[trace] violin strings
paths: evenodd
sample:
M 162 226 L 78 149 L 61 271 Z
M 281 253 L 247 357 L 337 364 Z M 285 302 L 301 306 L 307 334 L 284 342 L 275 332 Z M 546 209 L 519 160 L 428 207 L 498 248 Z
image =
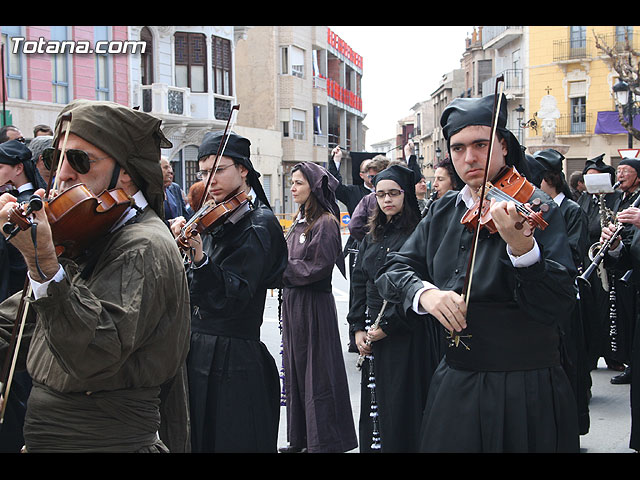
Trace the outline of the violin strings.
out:
M 515 203 L 517 211 L 525 216 L 529 216 L 530 210 L 525 207 L 521 202 L 519 202 L 504 192 L 494 187 L 488 192 L 487 196 L 489 199 L 491 195 L 498 200 L 511 201 Z

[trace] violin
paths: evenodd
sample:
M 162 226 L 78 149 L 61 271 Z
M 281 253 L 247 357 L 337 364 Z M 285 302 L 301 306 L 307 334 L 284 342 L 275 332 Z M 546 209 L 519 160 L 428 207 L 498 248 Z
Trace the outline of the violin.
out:
M 209 186 L 217 171 L 221 156 L 223 156 L 229 137 L 228 133 L 234 111 L 239 110 L 239 105 L 234 105 L 232 109 L 223 133 L 214 161 L 212 171 L 208 178 L 199 201 L 197 210 L 191 219 L 185 223 L 176 239 L 178 246 L 185 252 L 190 250 L 189 239 L 196 235 L 210 231 L 225 222 L 233 212 L 247 203 L 249 199 L 246 193 L 242 191 L 219 203 L 212 200 L 205 201 L 209 191 Z
M 531 236 L 536 227 L 543 230 L 548 226 L 542 215 L 549 210 L 549 206 L 541 202 L 539 198 L 533 199 L 531 203 L 526 203 L 535 190 L 535 186 L 526 180 L 524 176 L 520 175 L 514 167 L 503 167 L 494 180 L 486 183 L 484 202 L 480 207 L 481 198 L 477 200 L 475 204 L 466 212 L 460 222 L 473 232 L 478 228 L 486 228 L 491 234 L 496 233 L 497 229 L 490 215 L 490 201 L 493 197 L 498 201 L 511 201 L 515 203 L 517 212 L 523 217 L 522 221 L 516 223 L 515 228 L 520 230 L 524 228 L 523 235 Z M 536 212 L 533 207 L 540 209 Z
M 217 204 L 212 200 L 207 201 L 182 228 L 180 233 L 176 240 L 181 248 L 188 250 L 189 248 L 188 240 L 196 235 L 209 231 L 224 223 L 233 212 L 248 202 L 249 198 L 245 191 L 241 191 L 227 200 Z
M 53 240 L 57 255 L 72 259 L 84 252 L 95 240 L 103 237 L 134 203 L 133 199 L 121 189 L 106 190 L 96 197 L 84 184 L 78 184 L 69 188 L 49 202 L 45 202 L 45 210 L 51 229 Z

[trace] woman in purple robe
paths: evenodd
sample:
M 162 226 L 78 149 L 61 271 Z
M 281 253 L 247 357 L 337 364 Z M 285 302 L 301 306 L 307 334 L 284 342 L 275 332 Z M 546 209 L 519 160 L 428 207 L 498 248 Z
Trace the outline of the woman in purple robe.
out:
M 281 452 L 345 452 L 358 447 L 343 354 L 337 320 L 337 312 L 331 285 L 333 268 L 337 265 L 344 274 L 344 264 L 338 218 L 339 212 L 335 199 L 335 192 L 338 182 L 325 168 L 310 162 L 301 162 L 293 168 L 291 190 L 294 201 L 300 206 L 300 211 L 288 237 L 289 262 L 283 277 L 283 298 L 282 311 L 284 382 L 286 399 L 288 447 L 282 448 Z

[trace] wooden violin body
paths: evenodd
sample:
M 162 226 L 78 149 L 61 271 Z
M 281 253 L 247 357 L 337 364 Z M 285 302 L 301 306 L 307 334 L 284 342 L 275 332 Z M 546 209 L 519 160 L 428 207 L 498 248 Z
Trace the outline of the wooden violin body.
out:
M 69 258 L 74 258 L 85 250 L 96 240 L 105 235 L 122 216 L 134 203 L 133 199 L 121 189 L 106 190 L 97 196 L 90 192 L 84 184 L 78 184 L 68 189 L 50 201 L 45 203 L 45 208 L 57 254 Z
M 3 226 L 4 232 L 12 236 L 20 230 L 28 230 L 33 224 L 30 215 L 44 206 L 48 221 L 51 229 L 53 242 L 56 249 L 56 255 L 68 258 L 75 258 L 109 230 L 135 201 L 121 189 L 106 190 L 98 196 L 90 192 L 84 184 L 78 184 L 65 191 L 48 202 L 43 201 L 36 195 L 32 196 L 29 202 L 23 202 L 12 209 L 9 215 L 10 224 Z
M 211 230 L 217 226 L 222 224 L 228 219 L 230 215 L 240 207 L 248 202 L 248 196 L 243 190 L 227 200 L 217 204 L 211 200 L 205 203 L 183 227 L 180 234 L 177 238 L 178 245 L 184 249 L 189 249 L 188 241 L 197 234 L 201 234 Z
M 541 214 L 548 210 L 548 206 L 541 203 L 539 199 L 534 199 L 531 204 L 527 203 L 535 191 L 535 186 L 526 180 L 524 176 L 520 175 L 514 167 L 505 167 L 499 172 L 494 181 L 488 182 L 485 188 L 485 198 L 482 204 L 482 211 L 480 211 L 480 199 L 466 212 L 461 221 L 471 232 L 478 228 L 485 228 L 491 233 L 496 233 L 497 229 L 490 215 L 490 201 L 493 197 L 498 201 L 512 201 L 516 204 L 516 208 L 523 218 L 521 222 L 516 223 L 516 228 L 523 228 L 525 221 L 528 225 L 525 231 L 525 235 L 531 235 L 535 228 L 545 229 L 548 225 Z M 534 211 L 532 207 L 539 207 L 539 211 Z

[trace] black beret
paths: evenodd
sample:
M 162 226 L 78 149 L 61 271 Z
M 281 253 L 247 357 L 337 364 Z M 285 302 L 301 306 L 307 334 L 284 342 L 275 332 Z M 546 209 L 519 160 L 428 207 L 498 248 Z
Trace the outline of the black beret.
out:
M 32 156 L 31 150 L 23 143 L 14 139 L 0 144 L 0 164 L 16 165 L 30 160 Z

